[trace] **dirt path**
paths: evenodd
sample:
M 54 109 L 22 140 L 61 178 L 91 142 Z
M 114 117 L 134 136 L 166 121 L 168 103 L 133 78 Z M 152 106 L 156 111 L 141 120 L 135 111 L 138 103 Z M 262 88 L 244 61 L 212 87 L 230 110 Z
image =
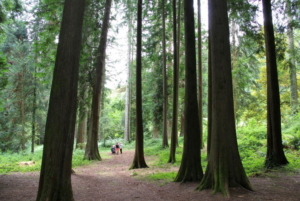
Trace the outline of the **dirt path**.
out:
M 258 177 L 250 178 L 251 183 L 256 191 L 251 192 L 238 188 L 233 188 L 231 192 L 231 199 L 223 198 L 220 194 L 212 195 L 210 190 L 198 192 L 194 190 L 199 183 L 189 183 L 181 184 L 172 182 L 162 185 L 157 182 L 151 182 L 136 178 L 140 175 L 163 171 L 170 171 L 170 169 L 155 169 L 150 166 L 151 162 L 151 158 L 146 158 L 147 163 L 150 167 L 146 169 L 128 170 L 132 162 L 134 151 L 128 151 L 120 155 L 116 155 L 111 158 L 87 166 L 75 168 L 75 173 L 72 177 L 72 183 L 75 201 L 142 201 L 176 201 L 199 200 L 207 201 L 230 200 L 251 200 L 255 201 L 260 200 L 300 201 L 300 175 L 298 174 L 291 176 L 283 175 L 283 173 L 272 173 L 272 175 L 267 177 Z M 15 173 L 7 175 L 0 175 L 0 201 L 35 201 L 38 186 L 39 172 L 32 172 L 30 173 Z

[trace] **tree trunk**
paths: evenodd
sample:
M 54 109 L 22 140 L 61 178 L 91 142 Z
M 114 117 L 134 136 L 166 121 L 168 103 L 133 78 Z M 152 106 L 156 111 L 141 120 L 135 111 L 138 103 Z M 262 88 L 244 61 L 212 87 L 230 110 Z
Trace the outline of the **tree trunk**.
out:
M 177 42 L 177 22 L 176 17 L 177 19 L 176 10 L 176 0 L 171 1 L 173 2 L 173 7 L 173 58 L 173 63 L 174 61 L 173 68 L 173 109 L 172 124 L 171 139 L 170 154 L 169 158 L 168 163 L 175 163 L 176 161 L 175 152 L 176 154 L 176 149 L 178 138 L 178 92 L 179 78 L 178 57 L 178 52 L 177 47 L 178 49 Z
M 21 83 L 21 97 L 20 101 L 21 107 L 21 123 L 22 127 L 21 136 L 21 147 L 23 151 L 24 151 L 26 147 L 25 145 L 26 141 L 25 124 L 25 91 L 24 93 L 25 87 L 25 71 L 24 66 L 22 66 L 22 70 Z
M 196 181 L 200 181 L 203 176 L 203 172 L 201 164 L 200 151 L 200 139 L 199 114 L 197 96 L 197 78 L 196 71 L 197 67 L 196 60 L 195 28 L 194 21 L 194 15 L 193 0 L 184 0 L 184 14 L 185 36 L 185 53 L 186 57 L 185 62 L 185 97 L 184 118 L 185 122 L 184 131 L 184 141 L 183 154 L 181 163 L 179 171 L 175 179 L 176 182 Z
M 185 128 L 184 130 L 185 125 L 184 127 L 185 120 L 184 119 L 184 114 L 181 114 L 180 117 L 181 117 L 180 121 L 181 125 L 180 133 L 180 137 L 184 137 L 184 132 Z
M 103 112 L 105 109 L 105 91 L 103 90 L 101 90 L 100 109 L 101 107 L 102 112 L 100 112 L 100 114 L 99 119 L 103 119 L 104 118 L 106 114 Z M 105 137 L 104 129 L 102 125 L 103 124 L 100 124 L 99 129 L 98 140 L 100 141 L 104 139 Z M 105 75 L 106 77 L 105 73 L 105 69 L 103 72 L 103 78 L 101 89 L 104 89 L 105 85 L 105 79 L 106 81 Z
M 236 38 L 237 32 L 236 28 L 236 24 L 233 20 L 232 23 L 231 30 L 232 42 L 232 46 L 231 44 L 232 50 L 232 71 L 234 72 L 237 67 L 237 55 Z M 237 81 L 236 77 L 233 77 L 233 82 L 232 80 L 233 86 L 233 94 L 234 108 L 235 120 L 236 118 L 236 113 L 238 109 L 237 98 L 237 90 L 238 88 Z
M 203 106 L 202 96 L 203 92 L 202 88 L 203 83 L 202 78 L 202 38 L 201 25 L 202 27 L 201 18 L 201 4 L 200 0 L 197 0 L 198 8 L 197 12 L 198 14 L 198 55 L 198 100 L 199 118 L 200 137 L 200 140 L 201 148 L 203 148 L 203 111 L 202 111 L 203 109 L 202 104 Z
M 132 15 L 130 12 L 128 15 L 128 33 L 127 38 L 128 46 L 127 65 L 127 80 L 126 91 L 125 110 L 125 121 L 124 140 L 125 142 L 129 142 L 130 140 L 131 126 L 130 128 L 131 110 L 131 55 L 133 51 L 132 50 Z M 131 0 L 127 3 L 130 5 L 131 4 Z
M 229 28 L 227 12 L 227 1 L 210 0 L 208 4 L 209 10 L 209 27 L 210 33 L 209 40 L 211 55 L 210 54 L 211 69 L 210 73 L 211 83 L 211 127 L 210 146 L 208 164 L 203 179 L 197 189 L 200 190 L 210 188 L 212 188 L 214 192 L 221 191 L 225 196 L 229 196 L 229 187 L 235 187 L 240 186 L 245 188 L 251 190 L 252 188 L 243 168 L 239 154 L 238 149 L 235 126 L 233 102 L 232 77 L 231 72 L 230 47 L 229 36 Z
M 179 0 L 178 3 L 178 18 L 177 25 L 178 23 L 177 36 L 177 54 L 178 78 L 178 91 L 179 89 L 179 80 L 180 68 L 179 70 L 180 62 L 180 56 L 185 54 L 184 53 L 183 51 L 181 54 L 180 50 L 181 44 L 181 40 L 183 40 L 183 38 L 181 38 L 181 20 L 182 0 Z M 180 113 L 180 119 L 181 125 L 180 134 L 179 134 L 182 138 L 184 135 L 184 119 L 183 115 L 184 111 L 182 110 Z M 179 146 L 178 141 L 178 136 L 176 139 L 176 147 L 178 147 Z M 181 81 L 184 82 L 184 81 L 185 80 Z M 177 108 L 179 107 L 178 105 Z M 179 91 L 178 92 L 179 94 Z
M 76 150 L 77 148 L 81 149 L 84 149 L 85 137 L 87 133 L 87 114 L 88 114 L 86 106 L 85 100 L 87 97 L 87 87 L 85 86 L 83 86 L 80 93 L 81 93 L 80 97 L 83 99 L 79 100 L 79 109 L 78 122 L 78 126 L 76 140 Z
M 284 165 L 288 163 L 283 151 L 282 141 L 281 126 L 280 100 L 278 79 L 276 57 L 275 42 L 273 26 L 271 4 L 270 0 L 262 0 L 263 5 L 264 27 L 265 37 L 267 73 L 267 154 L 265 162 L 265 166 L 268 168 L 272 168 L 278 166 Z
M 77 95 L 78 75 L 81 41 L 82 26 L 84 13 L 85 0 L 79 0 L 75 3 L 71 0 L 66 0 L 64 4 L 64 8 L 58 46 L 52 84 L 51 92 L 45 132 L 45 140 L 38 192 L 37 197 L 37 201 L 42 200 L 62 200 L 67 201 L 74 200 L 71 183 L 71 175 L 72 157 L 76 119 L 77 99 Z
M 166 55 L 166 40 L 165 31 L 166 33 L 165 26 L 165 0 L 162 0 L 162 25 L 163 31 L 162 29 L 163 34 L 162 39 L 162 45 L 163 51 L 162 49 L 163 55 L 163 73 L 162 71 L 163 77 L 163 121 L 162 146 L 164 148 L 169 147 L 168 140 L 168 136 L 167 117 L 168 96 L 167 89 L 167 82 Z
M 287 9 L 288 21 L 288 27 L 287 31 L 288 39 L 289 59 L 289 65 L 290 81 L 291 101 L 292 114 L 296 114 L 298 110 L 298 101 L 297 82 L 296 62 L 295 59 L 296 56 L 295 51 L 294 38 L 292 20 L 293 22 L 291 11 L 291 7 L 290 0 L 287 0 L 286 9 Z
M 211 130 L 212 122 L 212 74 L 211 57 L 211 53 L 210 36 L 211 34 L 209 30 L 208 50 L 208 109 L 207 130 L 207 159 L 209 158 L 211 145 L 211 138 L 212 128 Z
M 107 40 L 107 36 L 109 25 L 109 21 L 111 9 L 111 4 L 112 0 L 106 0 L 104 17 L 103 20 L 101 31 L 100 43 L 98 49 L 99 54 L 98 54 L 96 66 L 96 77 L 95 84 L 93 89 L 92 108 L 90 122 L 90 126 L 84 158 L 90 160 L 101 160 L 98 147 L 98 135 L 99 121 L 101 93 L 104 79 L 105 63 L 106 50 Z
M 34 86 L 33 91 L 33 99 L 32 116 L 32 130 L 31 147 L 31 152 L 34 153 L 35 144 L 36 128 L 36 103 L 37 99 L 36 94 L 36 87 L 37 89 L 36 82 L 36 78 L 34 74 L 33 83 Z M 36 67 L 34 67 L 34 71 L 36 74 Z
M 144 154 L 144 141 L 143 143 L 144 137 L 143 128 L 142 107 L 142 7 L 143 3 L 142 0 L 138 0 L 138 4 L 137 23 L 137 42 L 136 73 L 136 136 L 135 153 L 132 165 L 131 165 L 130 169 L 144 168 L 148 168 L 148 167 L 145 161 Z

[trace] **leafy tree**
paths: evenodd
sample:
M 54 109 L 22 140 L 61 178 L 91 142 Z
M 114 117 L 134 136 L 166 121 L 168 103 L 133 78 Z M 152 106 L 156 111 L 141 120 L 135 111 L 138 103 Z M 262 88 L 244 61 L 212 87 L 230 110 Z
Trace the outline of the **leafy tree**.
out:
M 99 49 L 98 47 L 99 54 L 97 58 L 96 69 L 96 75 L 93 90 L 92 106 L 90 122 L 90 131 L 89 129 L 87 144 L 85 152 L 85 159 L 94 160 L 101 160 L 98 148 L 98 129 L 99 125 L 100 99 L 101 92 L 103 84 L 103 76 L 105 68 L 105 60 L 107 41 L 107 35 L 109 26 L 109 22 L 111 7 L 111 0 L 107 0 L 105 6 L 105 10 L 102 27 L 100 40 Z
M 34 70 L 30 52 L 30 44 L 26 27 L 23 20 L 14 21 L 14 25 L 3 25 L 3 26 L 7 32 L 6 39 L 1 46 L 1 49 L 7 59 L 8 65 L 4 62 L 1 70 L 3 77 L 1 84 L 1 89 L 0 93 L 2 101 L 1 104 L 0 115 L 3 121 L 1 121 L 0 137 L 3 142 L 1 148 L 3 150 L 9 149 L 15 151 L 23 150 L 26 148 L 26 144 L 29 139 L 28 130 L 30 129 L 29 116 L 31 109 L 31 104 L 29 104 L 32 98 L 32 87 L 33 89 L 32 75 Z M 2 62 L 6 61 L 4 57 Z

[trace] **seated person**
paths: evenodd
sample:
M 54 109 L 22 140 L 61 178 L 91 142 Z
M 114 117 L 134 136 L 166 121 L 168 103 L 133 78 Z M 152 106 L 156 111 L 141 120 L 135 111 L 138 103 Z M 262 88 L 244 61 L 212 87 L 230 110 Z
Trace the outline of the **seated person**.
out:
M 112 154 L 115 154 L 115 145 L 112 145 L 111 150 Z

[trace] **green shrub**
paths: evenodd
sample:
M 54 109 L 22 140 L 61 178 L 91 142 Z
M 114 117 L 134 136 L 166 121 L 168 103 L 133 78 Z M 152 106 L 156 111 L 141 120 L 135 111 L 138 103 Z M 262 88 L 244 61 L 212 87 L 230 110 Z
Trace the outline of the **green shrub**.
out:
M 177 172 L 173 172 L 173 171 L 171 172 L 164 172 L 154 173 L 147 176 L 146 178 L 150 180 L 155 180 L 155 181 L 159 180 L 163 180 L 172 181 L 174 180 L 177 174 Z

